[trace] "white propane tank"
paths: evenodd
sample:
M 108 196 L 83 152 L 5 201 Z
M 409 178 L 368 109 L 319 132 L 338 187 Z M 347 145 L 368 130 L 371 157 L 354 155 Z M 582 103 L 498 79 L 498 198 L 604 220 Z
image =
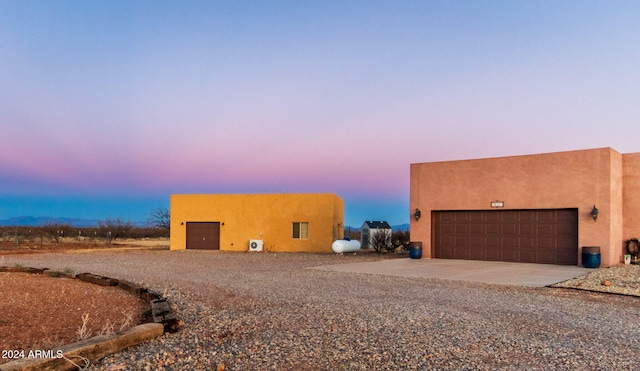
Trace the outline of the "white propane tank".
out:
M 356 251 L 360 250 L 361 246 L 359 241 L 355 240 L 346 240 L 337 240 L 333 242 L 332 247 L 333 252 L 337 254 L 356 252 Z

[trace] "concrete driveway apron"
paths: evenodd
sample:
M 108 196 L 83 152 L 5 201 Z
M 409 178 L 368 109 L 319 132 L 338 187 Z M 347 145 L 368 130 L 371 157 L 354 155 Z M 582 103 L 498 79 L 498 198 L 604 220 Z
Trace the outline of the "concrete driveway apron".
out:
M 372 262 L 349 263 L 317 267 L 313 268 L 333 271 L 411 277 L 432 278 L 476 282 L 492 284 L 537 287 L 543 287 L 584 275 L 594 270 L 575 266 L 522 263 L 444 259 L 421 259 L 399 258 Z

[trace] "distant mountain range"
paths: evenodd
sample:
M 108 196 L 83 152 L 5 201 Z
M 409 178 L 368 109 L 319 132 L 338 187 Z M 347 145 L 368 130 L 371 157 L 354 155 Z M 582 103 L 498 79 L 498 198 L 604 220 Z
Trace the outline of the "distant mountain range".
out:
M 19 217 L 15 217 L 3 220 L 0 220 L 0 226 L 31 226 L 35 227 L 55 224 L 62 225 L 70 225 L 76 227 L 98 227 L 98 220 L 91 220 L 75 218 L 34 217 L 30 216 L 21 216 Z
M 410 224 L 406 223 L 408 224 L 397 225 L 395 226 L 391 226 L 393 231 L 409 231 L 410 227 Z
M 393 232 L 402 231 L 409 231 L 410 226 L 411 225 L 407 223 L 407 224 L 396 225 L 392 225 L 391 227 Z M 356 232 L 360 231 L 360 226 L 358 227 L 346 226 L 346 228 L 351 230 L 352 232 Z
M 19 217 L 15 217 L 3 220 L 0 220 L 0 226 L 17 226 L 22 227 L 26 226 L 33 227 L 37 227 L 51 225 L 68 225 L 80 228 L 91 228 L 99 226 L 99 220 L 84 219 L 76 218 L 52 217 L 42 217 L 23 216 Z M 135 227 L 144 228 L 149 227 L 149 222 L 146 221 L 142 222 L 129 222 Z

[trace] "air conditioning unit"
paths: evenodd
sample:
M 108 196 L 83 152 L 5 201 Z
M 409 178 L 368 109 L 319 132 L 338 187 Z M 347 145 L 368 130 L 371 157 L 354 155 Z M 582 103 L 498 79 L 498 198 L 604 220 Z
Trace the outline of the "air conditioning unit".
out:
M 249 251 L 252 251 L 259 252 L 263 250 L 263 240 L 250 240 L 249 243 Z

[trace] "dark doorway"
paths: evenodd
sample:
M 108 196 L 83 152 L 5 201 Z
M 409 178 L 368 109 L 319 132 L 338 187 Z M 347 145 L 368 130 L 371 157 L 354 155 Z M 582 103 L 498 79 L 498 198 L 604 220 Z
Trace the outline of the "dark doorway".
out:
M 486 210 L 464 211 L 434 211 L 434 258 L 441 258 L 516 262 L 569 265 L 578 265 L 578 209 L 541 209 L 539 210 Z
M 219 250 L 220 246 L 220 222 L 186 222 L 186 249 L 193 249 Z

